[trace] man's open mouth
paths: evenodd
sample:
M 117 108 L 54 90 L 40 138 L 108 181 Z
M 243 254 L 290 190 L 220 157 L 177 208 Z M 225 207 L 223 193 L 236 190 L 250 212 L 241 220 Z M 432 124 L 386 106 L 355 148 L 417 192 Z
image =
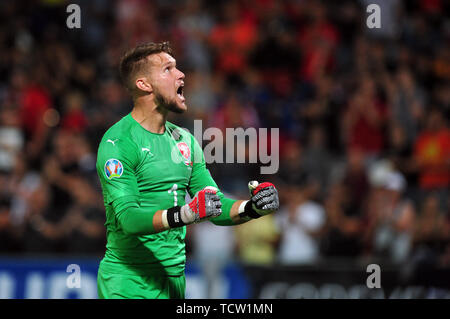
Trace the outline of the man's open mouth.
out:
M 184 84 L 182 84 L 182 85 L 178 87 L 177 91 L 177 95 L 181 98 L 180 99 L 184 100 Z

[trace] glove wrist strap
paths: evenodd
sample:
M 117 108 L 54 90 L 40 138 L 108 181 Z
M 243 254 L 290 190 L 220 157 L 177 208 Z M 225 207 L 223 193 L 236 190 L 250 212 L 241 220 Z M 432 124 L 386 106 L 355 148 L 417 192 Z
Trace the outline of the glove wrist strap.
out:
M 167 223 L 170 228 L 173 228 L 185 226 L 186 224 L 183 220 L 181 216 L 181 208 L 180 206 L 176 206 L 171 208 L 167 209 L 166 218 L 167 216 Z
M 251 200 L 250 200 L 246 202 L 244 207 L 243 208 L 243 212 L 240 212 L 239 215 L 242 218 L 249 217 L 253 219 L 256 219 L 261 217 L 262 215 L 259 214 L 253 209 Z M 241 206 L 240 209 L 241 211 Z

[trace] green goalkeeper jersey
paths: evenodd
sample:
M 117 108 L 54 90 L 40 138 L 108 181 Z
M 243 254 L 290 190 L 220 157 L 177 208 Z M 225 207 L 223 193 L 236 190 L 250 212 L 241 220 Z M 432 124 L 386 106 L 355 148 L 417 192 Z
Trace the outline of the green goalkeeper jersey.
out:
M 161 134 L 151 133 L 145 129 L 128 114 L 110 128 L 103 137 L 99 145 L 97 161 L 97 171 L 101 183 L 106 213 L 106 230 L 107 242 L 105 255 L 101 263 L 104 270 L 116 273 L 151 273 L 159 271 L 169 275 L 183 275 L 185 264 L 185 241 L 186 227 L 173 228 L 159 233 L 145 234 L 129 234 L 123 230 L 118 219 L 118 214 L 138 214 L 135 210 L 131 212 L 120 208 L 131 202 L 142 212 L 154 212 L 185 204 L 185 197 L 187 192 L 191 197 L 206 186 L 217 186 L 206 167 L 201 147 L 191 134 L 167 121 L 165 125 L 165 131 Z M 232 225 L 229 215 L 234 200 L 228 199 L 219 191 L 222 203 L 223 213 L 212 220 L 216 225 Z

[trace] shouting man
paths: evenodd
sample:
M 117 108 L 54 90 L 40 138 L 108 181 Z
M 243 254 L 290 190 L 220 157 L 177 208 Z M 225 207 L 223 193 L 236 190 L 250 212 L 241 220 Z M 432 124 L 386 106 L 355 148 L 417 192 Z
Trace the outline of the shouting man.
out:
M 179 70 L 168 42 L 139 45 L 125 54 L 120 61 L 120 71 L 123 82 L 133 99 L 133 110 L 111 127 L 104 135 L 98 148 L 97 170 L 102 186 L 106 215 L 107 243 L 105 255 L 99 265 L 98 278 L 98 294 L 100 298 L 185 298 L 185 237 L 187 225 L 208 220 L 219 226 L 237 225 L 276 211 L 279 206 L 278 192 L 272 183 L 249 182 L 250 200 L 236 200 L 227 198 L 221 193 L 206 167 L 202 149 L 192 135 L 166 120 L 169 112 L 182 113 L 188 110 L 183 92 L 185 75 Z M 193 200 L 189 204 L 184 203 L 187 192 Z

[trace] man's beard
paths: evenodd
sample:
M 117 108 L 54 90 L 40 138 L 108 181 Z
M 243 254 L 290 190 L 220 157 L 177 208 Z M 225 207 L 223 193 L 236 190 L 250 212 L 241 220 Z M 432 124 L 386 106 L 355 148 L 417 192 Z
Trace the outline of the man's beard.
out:
M 158 92 L 154 91 L 155 98 L 155 102 L 159 110 L 160 109 L 165 109 L 172 112 L 180 114 L 184 112 L 184 110 L 179 108 L 175 100 L 170 101 Z

